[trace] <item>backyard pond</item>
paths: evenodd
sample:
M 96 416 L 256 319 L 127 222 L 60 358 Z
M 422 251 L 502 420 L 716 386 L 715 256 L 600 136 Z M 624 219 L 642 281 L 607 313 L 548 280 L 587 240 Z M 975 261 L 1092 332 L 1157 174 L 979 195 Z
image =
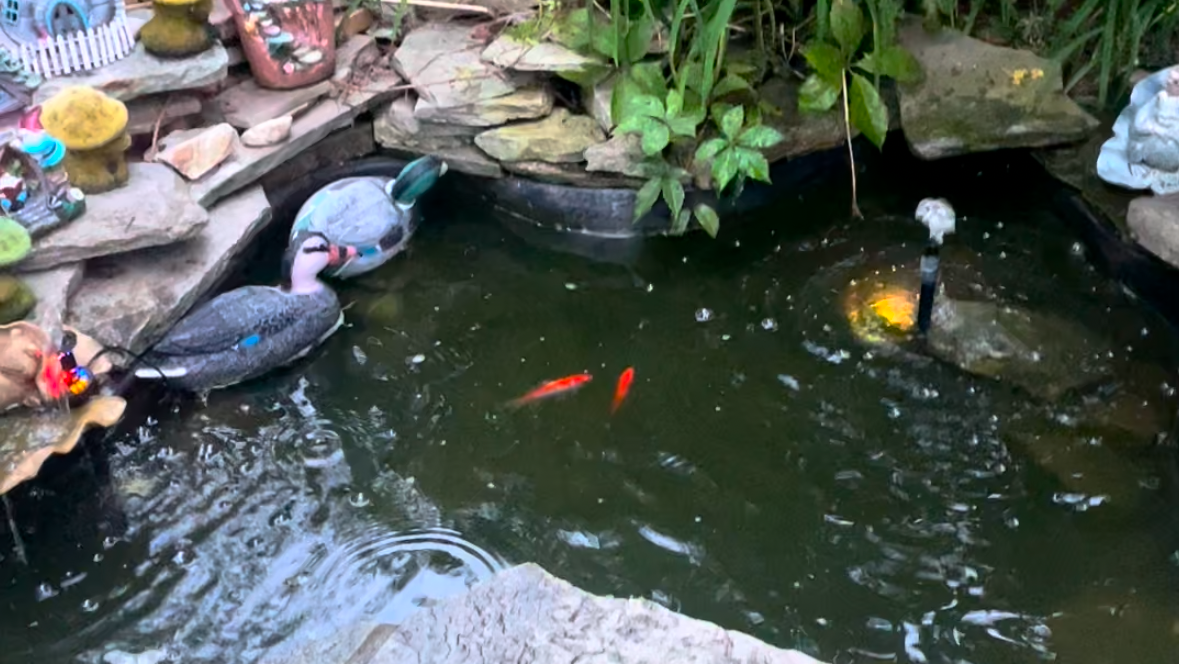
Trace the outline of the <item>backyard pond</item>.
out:
M 514 563 L 531 561 L 594 593 L 645 597 L 678 611 L 834 662 L 1028 663 L 1054 659 L 1072 664 L 1169 663 L 1179 648 L 1179 500 L 1174 444 L 1159 444 L 1176 411 L 1176 336 L 1159 315 L 1090 266 L 1074 233 L 1051 213 L 1032 175 L 997 158 L 953 167 L 872 169 L 861 179 L 864 220 L 848 219 L 846 181 L 806 188 L 710 238 L 650 239 L 625 262 L 597 262 L 531 244 L 476 210 L 437 200 L 405 256 L 339 289 L 350 322 L 313 358 L 289 371 L 197 401 L 168 398 L 82 454 L 53 462 L 40 480 L 12 494 L 29 564 L 17 561 L 7 529 L 0 524 L 0 662 L 100 662 L 107 651 L 163 651 L 174 662 L 244 664 L 365 617 L 394 622 Z M 959 229 L 942 252 L 947 292 L 1048 315 L 1081 341 L 1079 355 L 1053 368 L 1072 389 L 1040 391 L 1055 375 L 1021 384 L 970 373 L 855 331 L 854 284 L 911 284 L 927 232 L 912 216 L 919 199 L 947 195 L 959 212 Z M 543 381 L 582 372 L 595 376 L 580 392 L 517 410 L 503 405 Z M 627 366 L 636 370 L 628 399 L 611 415 L 615 380 Z M 1059 333 L 1045 330 L 1044 348 L 1051 350 Z

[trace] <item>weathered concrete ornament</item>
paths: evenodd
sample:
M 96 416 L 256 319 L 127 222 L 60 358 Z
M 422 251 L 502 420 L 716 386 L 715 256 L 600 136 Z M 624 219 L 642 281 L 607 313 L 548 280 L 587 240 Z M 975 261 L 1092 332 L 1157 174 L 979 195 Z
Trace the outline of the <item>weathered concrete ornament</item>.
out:
M 1179 192 L 1179 65 L 1155 73 L 1136 84 L 1132 92 L 1129 105 L 1120 114 L 1113 127 L 1114 136 L 1103 144 L 1097 163 L 1097 174 L 1106 182 L 1130 189 L 1149 189 L 1158 196 Z
M 18 129 L 0 133 L 0 213 L 16 220 L 33 237 L 38 237 L 78 217 L 84 210 L 84 194 L 71 186 L 61 166 L 65 158 L 66 149 L 62 143 L 42 131 Z
M 48 78 L 99 68 L 125 57 L 133 50 L 135 41 L 127 24 L 124 0 L 4 0 L 0 13 L 0 46 L 15 55 L 26 71 Z

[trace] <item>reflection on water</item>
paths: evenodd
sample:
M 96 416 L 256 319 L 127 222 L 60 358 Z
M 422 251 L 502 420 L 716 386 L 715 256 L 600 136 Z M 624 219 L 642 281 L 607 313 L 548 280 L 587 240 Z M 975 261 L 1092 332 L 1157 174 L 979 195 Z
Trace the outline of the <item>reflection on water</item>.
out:
M 790 223 L 767 219 L 721 239 L 649 242 L 637 261 L 623 268 L 540 251 L 484 220 L 460 216 L 423 228 L 410 256 L 341 289 L 352 321 L 314 361 L 274 378 L 157 414 L 138 430 L 110 441 L 109 478 L 97 472 L 80 496 L 64 481 L 45 481 L 19 497 L 33 565 L 0 560 L 0 661 L 98 660 L 105 649 L 164 649 L 182 661 L 238 663 L 364 617 L 393 622 L 515 562 L 532 560 L 592 592 L 647 597 L 671 608 L 835 661 L 980 662 L 1165 662 L 1179 644 L 1178 545 L 1173 451 L 1153 444 L 1174 409 L 1172 332 L 1085 264 L 1066 229 L 1026 201 L 960 203 L 960 232 L 946 249 L 948 288 L 1063 316 L 1091 332 L 1115 378 L 1050 403 L 924 357 L 864 345 L 847 328 L 843 288 L 853 280 L 915 270 L 923 229 L 908 217 L 919 194 L 867 199 L 868 221 L 831 225 L 843 212 L 843 194 L 791 207 Z M 512 412 L 502 405 L 542 381 L 586 370 L 594 382 L 567 398 Z M 627 405 L 611 417 L 612 382 L 627 365 L 637 370 Z

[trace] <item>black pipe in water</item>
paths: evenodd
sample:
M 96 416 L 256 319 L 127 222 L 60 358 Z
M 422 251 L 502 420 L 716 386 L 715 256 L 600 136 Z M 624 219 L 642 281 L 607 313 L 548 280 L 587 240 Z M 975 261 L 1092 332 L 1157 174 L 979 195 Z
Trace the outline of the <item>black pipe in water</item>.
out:
M 917 323 L 918 333 L 923 337 L 927 334 L 931 326 L 933 305 L 936 293 L 940 259 L 940 244 L 931 240 L 924 250 L 920 261 L 920 274 L 921 280 L 918 306 Z

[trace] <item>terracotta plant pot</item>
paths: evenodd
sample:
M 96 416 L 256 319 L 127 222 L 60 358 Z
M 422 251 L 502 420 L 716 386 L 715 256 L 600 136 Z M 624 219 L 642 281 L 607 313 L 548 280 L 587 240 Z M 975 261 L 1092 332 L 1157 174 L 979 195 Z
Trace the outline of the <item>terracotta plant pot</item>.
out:
M 334 73 L 336 58 L 333 7 L 329 0 L 292 0 L 269 2 L 262 0 L 228 0 L 247 61 L 258 86 L 275 89 L 289 89 L 307 86 L 329 78 Z

